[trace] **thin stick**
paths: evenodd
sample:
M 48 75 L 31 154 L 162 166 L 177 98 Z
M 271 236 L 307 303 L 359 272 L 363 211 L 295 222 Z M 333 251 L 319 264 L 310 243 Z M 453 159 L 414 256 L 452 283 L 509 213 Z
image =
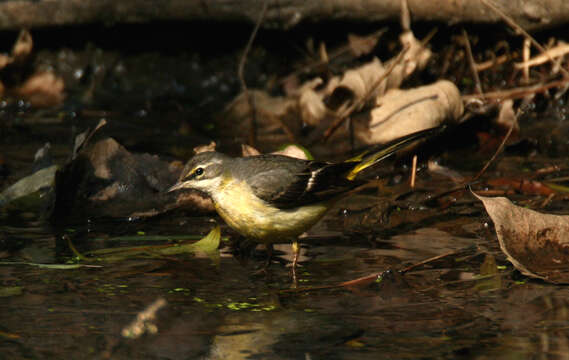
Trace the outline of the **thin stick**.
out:
M 530 94 L 540 93 L 545 92 L 551 88 L 567 86 L 569 83 L 569 79 L 563 79 L 550 82 L 545 84 L 541 84 L 525 87 L 520 87 L 506 90 L 491 92 L 486 92 L 483 96 L 487 99 L 498 99 L 502 100 L 507 99 L 515 99 L 522 98 Z M 481 95 L 475 94 L 461 96 L 464 101 L 481 98 Z
M 251 110 L 251 115 L 249 125 L 249 145 L 256 146 L 256 109 L 254 97 L 249 93 L 244 77 L 244 69 L 248 53 L 250 50 L 257 33 L 264 18 L 268 7 L 268 0 L 264 0 L 262 10 L 258 20 L 251 34 L 247 44 L 241 57 L 238 67 L 238 77 L 240 81 L 242 89 L 246 96 L 248 100 L 249 106 Z
M 456 250 L 455 250 L 442 254 L 432 257 L 414 264 L 410 265 L 407 267 L 399 271 L 399 272 L 403 274 L 420 266 L 439 260 L 449 256 L 451 256 L 470 249 L 471 248 L 473 248 L 473 246 L 464 248 Z
M 470 66 L 471 70 L 475 83 L 475 89 L 477 93 L 483 96 L 483 92 L 481 83 L 477 69 L 477 65 L 474 59 L 468 35 L 465 29 L 462 29 L 466 51 Z
M 522 69 L 523 76 L 523 80 L 525 84 L 529 84 L 529 67 L 528 62 L 531 56 L 530 57 L 531 49 L 531 43 L 529 39 L 525 37 L 523 44 L 522 55 L 524 65 L 525 64 Z
M 530 40 L 535 47 L 541 52 L 547 56 L 552 63 L 556 63 L 552 57 L 542 45 L 536 40 L 511 18 L 503 12 L 494 4 L 489 0 L 480 0 L 483 4 L 487 6 L 506 22 L 511 27 Z M 561 68 L 562 72 L 564 73 L 565 77 L 569 77 L 569 72 L 565 68 Z
M 515 126 L 517 122 L 517 115 L 515 121 L 512 122 L 508 131 L 500 145 L 492 157 L 478 173 L 470 182 L 471 183 L 479 179 L 484 173 L 490 165 L 502 151 L 507 141 L 512 133 Z
M 411 189 L 414 189 L 415 187 L 416 174 L 417 166 L 417 155 L 414 155 L 412 161 L 412 168 L 410 185 Z

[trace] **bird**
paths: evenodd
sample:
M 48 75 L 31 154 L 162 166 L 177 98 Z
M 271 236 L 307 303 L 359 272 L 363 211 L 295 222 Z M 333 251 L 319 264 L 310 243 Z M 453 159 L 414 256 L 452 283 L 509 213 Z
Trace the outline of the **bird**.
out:
M 219 216 L 232 228 L 243 236 L 256 242 L 266 244 L 270 259 L 273 243 L 292 241 L 294 255 L 292 264 L 293 278 L 299 255 L 298 236 L 314 226 L 336 202 L 349 192 L 362 184 L 357 176 L 364 170 L 381 162 L 399 151 L 412 145 L 418 140 L 426 138 L 441 131 L 440 126 L 410 134 L 386 144 L 376 151 L 368 151 L 342 162 L 334 162 L 307 160 L 272 154 L 267 154 L 245 157 L 232 157 L 216 151 L 207 151 L 196 154 L 185 165 L 177 182 L 169 188 L 168 192 L 184 189 L 192 189 L 200 191 L 210 197 Z

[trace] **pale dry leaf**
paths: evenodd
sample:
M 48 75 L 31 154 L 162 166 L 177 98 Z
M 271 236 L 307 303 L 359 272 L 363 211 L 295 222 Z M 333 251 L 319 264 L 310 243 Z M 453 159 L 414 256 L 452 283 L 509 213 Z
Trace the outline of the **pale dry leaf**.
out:
M 499 114 L 497 118 L 495 118 L 495 123 L 504 130 L 507 131 L 513 126 L 513 134 L 518 134 L 520 129 L 515 112 L 513 108 L 513 99 L 508 99 L 502 102 L 500 106 L 500 110 Z
M 569 216 L 546 214 L 514 205 L 511 201 L 504 197 L 483 197 L 473 193 L 483 204 L 494 223 L 500 247 L 509 260 L 519 271 L 528 276 L 545 280 L 554 283 L 569 283 L 569 239 L 567 235 L 569 231 Z
M 304 160 L 308 160 L 309 159 L 307 155 L 307 150 L 293 144 L 289 145 L 288 145 L 283 149 L 279 151 L 274 152 L 271 154 L 287 156 Z
M 251 146 L 246 144 L 242 144 L 241 147 L 242 153 L 242 157 L 247 157 L 260 155 L 261 153 L 260 151 L 255 148 Z
M 26 58 L 31 54 L 33 46 L 33 41 L 31 35 L 28 30 L 23 29 L 25 30 L 21 30 L 15 44 L 14 45 L 11 53 L 14 61 L 20 61 Z
M 348 34 L 348 41 L 349 47 L 353 55 L 357 57 L 368 54 L 374 49 L 377 44 L 379 38 L 381 34 L 379 32 L 378 34 L 374 34 L 370 36 L 360 36 L 353 34 Z
M 405 54 L 401 72 L 404 78 L 410 75 L 416 70 L 421 70 L 425 68 L 432 55 L 432 51 L 425 46 L 421 41 L 417 39 L 411 31 L 406 31 L 400 35 L 400 41 L 403 46 L 409 49 Z
M 215 151 L 216 147 L 216 143 L 213 141 L 206 145 L 201 145 L 193 148 L 194 153 L 197 154 L 204 152 L 213 151 Z
M 417 88 L 407 90 L 391 89 L 382 97 L 378 98 L 375 108 L 369 112 L 353 117 L 354 129 L 356 137 L 365 144 L 374 144 L 387 142 L 415 132 L 438 126 L 447 121 L 457 121 L 464 111 L 462 100 L 458 88 L 450 81 L 442 80 L 433 84 Z
M 354 69 L 347 70 L 343 76 L 331 80 L 327 87 L 326 93 L 329 94 L 328 105 L 330 109 L 341 113 L 343 109 L 358 101 L 364 100 L 367 98 L 374 99 L 385 91 L 386 82 L 384 81 L 378 86 L 376 86 L 378 81 L 383 75 L 385 69 L 379 59 L 375 58 L 372 61 Z M 362 106 L 366 104 L 362 103 Z
M 322 99 L 322 95 L 318 93 L 311 87 L 303 87 L 299 97 L 298 98 L 298 106 L 303 123 L 311 126 L 315 126 L 319 124 L 321 120 L 325 117 L 328 111 Z
M 33 106 L 40 107 L 59 106 L 63 101 L 65 96 L 64 93 L 64 80 L 51 72 L 40 72 L 33 75 L 29 78 L 19 87 L 14 91 L 17 95 L 22 97 L 29 101 Z
M 253 97 L 256 112 L 257 124 L 262 126 L 268 123 L 271 124 L 279 123 L 279 119 L 283 119 L 292 112 L 296 112 L 296 99 L 288 98 L 277 96 L 273 97 L 265 91 L 249 89 L 248 94 Z M 250 118 L 251 112 L 250 103 L 248 98 L 243 91 L 227 106 L 224 112 L 224 117 L 233 119 L 242 123 L 248 123 L 241 120 Z
M 0 54 L 0 69 L 2 69 L 4 68 L 11 63 L 12 63 L 13 59 L 12 57 L 5 54 Z

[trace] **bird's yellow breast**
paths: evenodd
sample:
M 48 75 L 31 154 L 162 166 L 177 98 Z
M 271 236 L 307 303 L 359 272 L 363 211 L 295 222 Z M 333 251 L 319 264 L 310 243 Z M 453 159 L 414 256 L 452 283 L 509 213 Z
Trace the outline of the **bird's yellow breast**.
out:
M 330 206 L 331 202 L 320 203 L 288 209 L 280 209 L 272 206 L 263 200 L 257 197 L 246 183 L 235 179 L 226 181 L 212 196 L 218 214 L 234 229 L 244 236 L 263 243 L 271 243 L 284 241 L 296 237 L 314 225 L 325 213 Z

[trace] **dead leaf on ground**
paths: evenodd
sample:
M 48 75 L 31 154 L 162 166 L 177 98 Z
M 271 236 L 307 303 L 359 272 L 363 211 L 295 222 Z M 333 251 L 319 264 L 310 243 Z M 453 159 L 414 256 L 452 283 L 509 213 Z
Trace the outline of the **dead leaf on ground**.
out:
M 368 54 L 374 49 L 378 42 L 381 33 L 377 33 L 370 36 L 360 36 L 353 34 L 348 34 L 348 42 L 350 50 L 353 55 L 357 57 Z
M 57 106 L 61 104 L 65 98 L 64 91 L 64 83 L 63 79 L 48 71 L 40 71 L 21 81 L 17 84 L 6 85 L 0 82 L 0 95 L 4 95 L 4 93 L 25 99 L 33 106 L 38 107 L 44 107 Z M 0 54 L 0 70 L 10 73 L 19 73 L 31 59 L 30 55 L 33 49 L 33 42 L 31 34 L 26 30 L 22 30 L 19 35 L 12 49 L 10 54 Z
M 501 250 L 505 253 L 509 261 L 521 272 L 525 275 L 554 283 L 569 283 L 569 239 L 567 235 L 569 231 L 569 216 L 546 214 L 541 213 L 514 205 L 507 198 L 499 197 L 494 198 L 479 196 L 473 193 L 478 199 L 482 201 L 487 211 L 494 223 Z
M 33 42 L 32 37 L 28 30 L 23 29 L 25 30 L 21 30 L 15 44 L 14 45 L 11 53 L 14 61 L 20 61 L 26 58 L 31 54 L 33 47 Z
M 498 117 L 494 119 L 494 123 L 499 127 L 500 127 L 504 134 L 508 132 L 511 127 L 513 127 L 513 132 L 509 142 L 512 142 L 512 139 L 515 139 L 520 130 L 519 124 L 517 120 L 517 117 L 513 108 L 513 99 L 508 99 L 500 104 L 500 111 Z
M 31 35 L 28 30 L 21 30 L 15 43 L 12 49 L 10 54 L 0 54 L 0 70 L 11 64 L 15 62 L 21 62 L 27 58 L 31 53 L 33 47 L 33 43 Z
M 377 58 L 360 66 L 347 70 L 343 73 L 332 77 L 326 82 L 322 78 L 316 77 L 297 87 L 298 82 L 294 80 L 294 86 L 287 86 L 287 97 L 274 97 L 263 91 L 249 89 L 249 94 L 253 97 L 256 109 L 257 131 L 259 135 L 284 131 L 290 140 L 299 134 L 304 125 L 309 125 L 320 132 L 328 126 L 327 122 L 335 118 L 345 119 L 355 112 L 374 105 L 388 89 L 397 88 L 415 70 L 423 68 L 432 54 L 411 32 L 405 32 L 400 38 L 404 48 L 404 53 L 386 62 L 394 66 L 386 66 Z M 228 121 L 237 124 L 249 124 L 242 120 L 251 116 L 250 100 L 242 93 L 228 106 L 220 118 L 223 122 L 225 129 Z M 234 136 L 236 132 L 245 138 L 249 130 L 248 125 L 239 129 L 231 128 Z M 375 44 L 376 39 L 368 38 L 365 46 L 369 47 Z M 411 130 L 386 140 L 388 141 L 410 133 Z M 353 42 L 358 44 L 359 40 L 352 37 Z M 450 104 L 458 108 L 456 101 Z M 431 126 L 425 126 L 416 130 L 424 129 Z M 460 109 L 462 114 L 462 105 L 460 101 Z M 317 134 L 309 137 L 317 138 Z M 365 48 L 357 51 L 369 50 Z
M 364 113 L 354 118 L 355 135 L 358 139 L 366 144 L 384 143 L 411 133 L 438 126 L 448 120 L 455 121 L 459 119 L 464 110 L 462 100 L 458 88 L 450 81 L 442 80 L 433 84 L 412 89 L 406 90 L 393 89 L 389 91 L 382 97 L 378 98 L 375 108 L 368 113 Z
M 178 178 L 183 168 L 182 164 L 178 162 L 170 163 L 152 155 L 131 153 L 114 139 L 107 138 L 94 142 L 89 141 L 90 135 L 86 140 L 77 141 L 86 145 L 79 147 L 78 153 L 56 174 L 55 199 L 52 217 L 56 222 L 65 222 L 86 217 L 94 218 L 101 217 L 142 217 L 151 216 L 181 207 L 200 212 L 210 212 L 214 210 L 210 199 L 194 191 L 181 191 L 175 194 L 166 191 Z
M 212 141 L 209 144 L 205 145 L 201 145 L 193 148 L 194 153 L 197 154 L 201 153 L 202 152 L 215 151 L 217 145 L 216 142 Z
M 24 83 L 14 90 L 15 94 L 28 100 L 33 106 L 42 107 L 56 106 L 61 104 L 65 98 L 64 91 L 64 83 L 62 78 L 58 77 L 51 72 L 41 72 L 33 75 L 24 82 Z
M 304 160 L 313 160 L 312 156 L 308 150 L 298 145 L 294 144 L 289 144 L 280 150 L 270 153 L 276 155 L 281 155 Z M 261 155 L 260 151 L 253 147 L 242 143 L 242 156 L 245 157 Z

